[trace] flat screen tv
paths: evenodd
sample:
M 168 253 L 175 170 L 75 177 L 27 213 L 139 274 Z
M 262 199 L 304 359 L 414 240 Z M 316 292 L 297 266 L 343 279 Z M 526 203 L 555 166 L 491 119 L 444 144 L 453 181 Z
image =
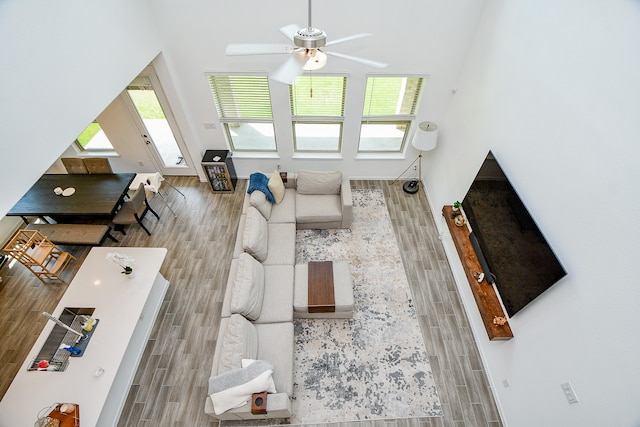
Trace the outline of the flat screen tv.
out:
M 471 238 L 479 258 L 484 260 L 485 275 L 490 283 L 494 281 L 508 315 L 513 316 L 564 276 L 566 272 L 515 190 L 504 173 L 493 153 L 489 152 L 487 156 L 462 202 L 462 206 L 472 230 Z

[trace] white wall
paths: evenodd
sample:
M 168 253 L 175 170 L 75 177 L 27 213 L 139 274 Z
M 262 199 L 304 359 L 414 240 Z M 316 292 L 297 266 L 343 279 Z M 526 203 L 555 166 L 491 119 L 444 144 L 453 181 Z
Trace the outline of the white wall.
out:
M 159 53 L 161 48 L 156 30 L 145 0 L 116 0 L 105 2 L 70 0 L 61 3 L 42 0 L 6 0 L 0 2 L 0 80 L 0 147 L 0 175 L 3 185 L 3 195 L 0 199 L 0 214 L 6 213 L 37 179 L 69 146 L 85 127 L 99 115 L 137 74 Z
M 458 261 L 454 263 L 456 277 L 506 423 L 511 426 L 640 426 L 640 408 L 638 404 L 640 376 L 638 326 L 640 322 L 640 290 L 637 264 L 640 204 L 638 197 L 640 146 L 640 3 L 635 0 L 566 0 L 562 1 L 490 0 L 446 118 L 441 124 L 439 147 L 427 157 L 431 166 L 425 178 L 434 210 L 463 197 L 488 150 L 492 150 L 569 274 L 510 320 L 516 338 L 507 342 L 489 342 Z M 581 402 L 569 406 L 559 385 L 567 380 L 572 383 Z M 445 239 L 450 253 L 456 254 L 449 239 Z

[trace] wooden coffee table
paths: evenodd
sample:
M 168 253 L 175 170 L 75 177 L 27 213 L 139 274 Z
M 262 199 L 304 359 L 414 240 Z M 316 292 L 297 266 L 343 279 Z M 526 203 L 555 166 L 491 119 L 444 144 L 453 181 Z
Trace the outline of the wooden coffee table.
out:
M 334 280 L 333 271 L 333 261 L 322 261 L 318 262 L 308 262 L 308 313 L 326 313 L 335 312 Z

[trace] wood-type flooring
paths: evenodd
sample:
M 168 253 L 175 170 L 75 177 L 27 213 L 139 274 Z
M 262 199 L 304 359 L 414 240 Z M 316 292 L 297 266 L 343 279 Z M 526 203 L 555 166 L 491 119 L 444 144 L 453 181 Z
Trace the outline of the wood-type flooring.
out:
M 167 247 L 168 254 L 161 271 L 170 284 L 134 380 L 118 425 L 123 427 L 144 426 L 182 426 L 186 427 L 217 426 L 216 422 L 204 413 L 204 404 L 226 282 L 247 182 L 241 179 L 234 194 L 213 193 L 208 184 L 202 183 L 195 177 L 166 177 L 170 182 L 186 194 L 186 200 L 167 185 L 161 190 L 179 217 L 175 218 L 157 196 L 150 204 L 161 216 L 160 222 L 150 214 L 143 220 L 153 234 L 148 237 L 138 225 L 127 226 L 127 234 L 114 233 L 120 242 L 105 241 L 104 246 Z M 434 222 L 439 221 L 438 212 L 432 214 L 422 191 L 412 195 L 402 192 L 402 185 L 380 180 L 352 180 L 353 189 L 383 189 L 409 282 L 412 289 L 419 320 L 444 413 L 443 417 L 416 419 L 382 420 L 332 424 L 338 426 L 363 427 L 502 426 L 496 405 Z M 9 269 L 8 263 L 0 271 L 0 397 L 3 396 L 46 322 L 40 312 L 53 310 L 66 289 L 66 285 L 44 285 L 18 263 Z M 80 259 L 64 274 L 70 280 L 90 248 L 85 247 L 65 247 Z

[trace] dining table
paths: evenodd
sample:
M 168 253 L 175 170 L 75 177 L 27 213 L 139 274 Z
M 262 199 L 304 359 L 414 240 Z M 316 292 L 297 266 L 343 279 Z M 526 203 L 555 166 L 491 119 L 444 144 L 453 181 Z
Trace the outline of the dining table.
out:
M 72 219 L 112 219 L 129 191 L 129 187 L 136 175 L 135 173 L 115 173 L 113 174 L 44 174 L 10 210 L 6 215 L 11 216 L 21 216 L 27 224 L 29 217 L 51 218 L 57 221 Z

